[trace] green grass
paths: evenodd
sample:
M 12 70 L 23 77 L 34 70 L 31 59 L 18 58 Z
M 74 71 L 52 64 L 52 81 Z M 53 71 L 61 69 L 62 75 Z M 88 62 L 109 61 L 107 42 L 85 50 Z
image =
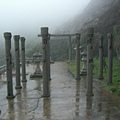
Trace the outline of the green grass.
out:
M 75 61 L 68 63 L 68 67 L 69 69 L 73 74 L 74 76 L 76 72 L 76 66 Z
M 109 68 L 105 67 L 104 66 L 103 73 L 104 80 L 100 81 L 104 84 L 106 84 L 108 90 L 114 92 L 120 96 L 120 60 L 117 60 L 115 57 L 113 60 L 113 74 L 112 78 L 113 82 L 111 85 L 107 85 L 107 76 L 108 74 L 107 69 Z M 94 59 L 93 66 L 94 64 L 93 74 L 94 78 L 98 78 L 99 76 L 99 59 L 95 58 Z M 76 61 L 74 61 L 70 63 L 69 62 L 68 66 L 70 70 L 74 75 L 75 77 L 76 73 Z M 106 65 L 108 64 L 107 61 L 108 61 L 106 57 L 105 59 Z M 80 66 L 82 68 L 83 61 L 82 63 L 81 61 Z
M 68 63 L 68 67 L 70 71 L 71 71 L 74 76 L 76 75 L 76 61 L 71 61 L 73 62 Z M 82 67 L 83 63 L 81 61 L 80 65 L 80 69 L 82 69 Z

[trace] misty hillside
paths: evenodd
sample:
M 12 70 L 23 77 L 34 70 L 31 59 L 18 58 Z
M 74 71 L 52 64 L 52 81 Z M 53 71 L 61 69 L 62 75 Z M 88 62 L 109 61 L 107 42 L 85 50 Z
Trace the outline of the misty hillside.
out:
M 105 38 L 104 42 L 104 46 L 107 46 L 107 43 L 106 34 L 109 32 L 115 33 L 115 27 L 117 26 L 119 27 L 120 22 L 119 18 L 120 20 L 120 0 L 91 0 L 90 2 L 85 9 L 81 15 L 81 13 L 77 16 L 71 21 L 66 23 L 62 26 L 57 29 L 56 32 L 57 33 L 73 33 L 80 32 L 83 34 L 84 34 L 87 27 L 92 26 L 95 28 L 95 34 L 97 35 L 102 34 Z M 65 48 L 68 48 L 68 44 L 64 45 L 66 46 L 61 45 L 62 43 L 60 39 L 58 40 L 54 40 L 53 43 L 51 39 L 51 57 L 56 60 L 60 60 L 67 59 L 68 57 L 68 49 Z M 97 55 L 98 57 L 98 39 L 95 39 L 94 45 L 94 49 L 96 49 L 97 49 L 97 51 L 95 50 L 95 55 Z M 86 40 L 84 36 L 86 35 L 83 35 L 81 40 L 83 44 L 86 44 Z M 104 54 L 107 55 L 107 47 L 104 47 Z M 116 42 L 118 46 L 115 48 L 120 48 L 120 41 L 118 44 L 115 40 L 115 44 Z M 118 50 L 116 49 L 114 52 L 114 54 L 116 54 Z M 116 37 L 116 36 L 120 34 L 118 33 L 117 32 L 115 37 L 118 38 L 120 37 Z M 63 45 L 65 41 L 67 42 L 66 37 L 63 43 Z M 65 54 L 60 54 L 60 53 L 64 53 Z M 57 37 L 56 39 L 58 39 Z M 59 52 L 60 51 L 62 52 Z
M 69 31 L 71 33 L 81 31 L 83 29 L 84 29 L 89 26 L 94 26 L 96 31 L 99 32 L 105 33 L 108 32 L 112 32 L 114 26 L 119 23 L 120 15 L 120 0 L 91 0 L 91 1 L 83 12 L 83 13 L 75 17 L 73 21 L 66 25 L 64 25 L 64 30 Z
M 115 51 L 114 49 L 114 54 L 119 54 L 120 57 L 120 41 L 119 43 L 120 35 L 120 4 L 120 0 L 91 0 L 90 2 L 85 9 L 82 14 L 80 14 L 73 19 L 72 21 L 65 24 L 61 27 L 61 31 L 69 32 L 70 33 L 74 33 L 79 32 L 83 34 L 85 37 L 85 32 L 86 28 L 90 26 L 94 27 L 95 31 L 96 38 L 97 38 L 97 35 L 101 34 L 103 35 L 105 39 L 104 42 L 104 46 L 107 46 L 107 42 L 106 37 L 107 33 L 111 32 L 112 33 L 114 34 L 114 45 Z M 98 47 L 98 40 L 99 39 L 95 39 L 94 46 L 95 48 L 93 49 L 97 49 Z M 105 47 L 104 52 L 105 55 L 107 55 L 107 47 Z M 86 43 L 86 39 L 85 38 L 81 40 L 84 41 L 84 45 Z M 96 54 L 97 56 L 98 54 L 98 50 Z

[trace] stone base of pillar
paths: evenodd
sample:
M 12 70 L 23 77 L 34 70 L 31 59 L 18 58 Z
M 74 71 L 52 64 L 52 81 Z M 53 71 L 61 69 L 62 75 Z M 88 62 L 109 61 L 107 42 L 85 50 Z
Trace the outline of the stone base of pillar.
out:
M 74 78 L 77 80 L 81 80 L 81 78 Z
M 33 73 L 35 74 L 31 74 L 30 77 L 31 78 L 41 77 L 40 78 L 43 76 L 42 73 Z
M 8 99 L 12 99 L 16 97 L 13 95 L 11 96 L 7 96 L 6 98 Z
M 15 86 L 15 89 L 22 89 L 22 86 Z
M 80 75 L 82 76 L 86 76 L 87 74 L 87 70 L 86 69 L 82 69 Z
M 86 76 L 88 74 L 85 72 L 80 73 L 81 76 Z
M 50 95 L 42 95 L 43 98 L 48 97 L 50 97 Z
M 26 78 L 25 80 L 22 80 L 22 82 L 27 82 Z

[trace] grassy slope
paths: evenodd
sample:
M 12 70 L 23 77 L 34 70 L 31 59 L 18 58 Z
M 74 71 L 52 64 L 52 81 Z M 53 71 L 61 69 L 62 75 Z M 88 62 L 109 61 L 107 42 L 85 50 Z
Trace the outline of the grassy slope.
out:
M 113 79 L 113 84 L 110 85 L 107 85 L 107 73 L 107 68 L 108 67 L 104 68 L 103 72 L 104 80 L 100 81 L 104 84 L 106 84 L 107 86 L 107 89 L 112 92 L 114 92 L 120 96 L 120 61 L 118 61 L 115 57 L 113 60 L 113 74 L 112 81 Z M 99 74 L 99 60 L 95 58 L 94 61 L 94 67 L 93 74 L 94 78 L 98 78 Z M 69 63 L 68 66 L 70 70 L 74 75 L 75 77 L 76 69 L 76 64 L 74 60 L 73 62 Z M 105 61 L 107 65 L 107 57 L 105 60 Z M 82 61 L 81 63 L 81 68 L 82 66 Z

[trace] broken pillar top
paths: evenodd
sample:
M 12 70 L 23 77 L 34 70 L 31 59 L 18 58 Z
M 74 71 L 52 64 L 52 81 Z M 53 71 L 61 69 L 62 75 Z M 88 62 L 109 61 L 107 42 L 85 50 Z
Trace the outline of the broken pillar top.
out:
M 5 32 L 4 35 L 5 39 L 11 39 L 12 35 L 10 32 Z
M 48 27 L 42 27 L 41 30 L 41 34 L 42 36 L 47 35 L 48 35 Z
M 101 49 L 103 45 L 103 40 L 104 38 L 101 34 L 99 37 L 99 45 Z
M 111 39 L 113 38 L 113 35 L 110 33 L 108 33 L 107 36 L 110 40 Z
M 76 39 L 80 39 L 81 34 L 80 33 L 76 33 Z
M 113 34 L 109 33 L 107 34 L 108 42 L 108 46 L 111 46 L 110 50 L 112 48 L 113 44 Z
M 21 41 L 25 41 L 25 37 L 20 37 Z
M 14 35 L 14 40 L 19 40 L 20 39 L 20 35 Z

